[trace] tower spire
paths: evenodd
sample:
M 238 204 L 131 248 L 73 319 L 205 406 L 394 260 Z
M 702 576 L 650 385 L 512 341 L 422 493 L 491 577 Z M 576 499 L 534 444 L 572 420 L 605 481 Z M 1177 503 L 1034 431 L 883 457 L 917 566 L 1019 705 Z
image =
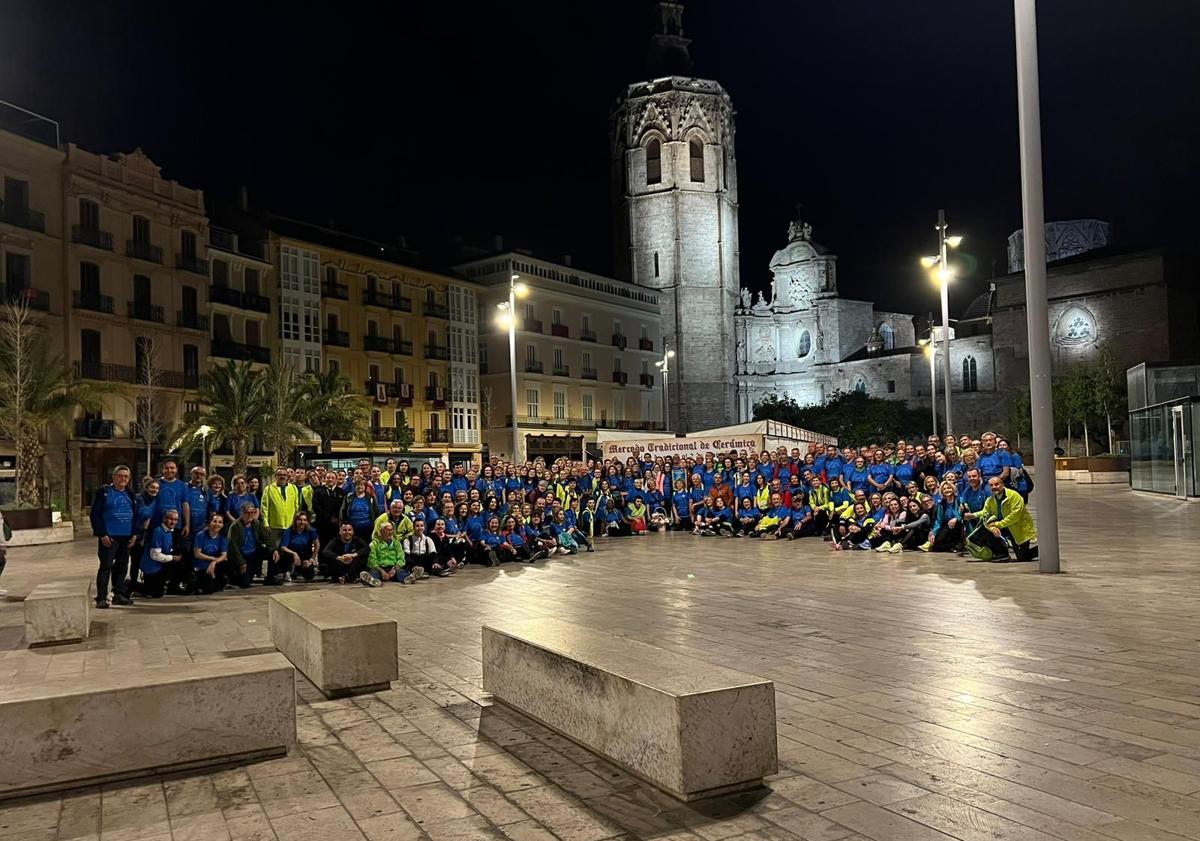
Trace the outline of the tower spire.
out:
M 688 75 L 692 73 L 693 63 L 689 51 L 691 40 L 684 35 L 683 22 L 684 5 L 682 0 L 657 0 L 652 7 L 654 33 L 650 42 L 648 64 L 651 75 L 655 77 L 671 75 Z

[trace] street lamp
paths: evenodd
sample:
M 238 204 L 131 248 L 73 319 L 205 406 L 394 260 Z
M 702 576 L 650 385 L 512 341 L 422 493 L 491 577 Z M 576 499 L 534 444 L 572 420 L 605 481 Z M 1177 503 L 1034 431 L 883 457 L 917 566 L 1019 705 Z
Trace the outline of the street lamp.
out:
M 931 335 L 929 339 L 919 341 L 923 347 L 925 356 L 929 359 L 931 386 L 931 409 L 932 431 L 933 435 L 937 437 L 936 393 L 935 356 L 935 348 L 931 330 Z
M 935 227 L 939 235 L 939 255 L 922 257 L 920 265 L 929 270 L 935 269 L 934 276 L 940 287 L 942 314 L 942 340 L 943 352 L 946 430 L 948 434 L 953 432 L 951 403 L 950 344 L 948 298 L 948 287 L 955 274 L 948 264 L 947 253 L 948 248 L 957 248 L 963 240 L 962 236 L 947 236 L 947 225 L 944 209 L 938 211 L 938 223 Z
M 665 349 L 665 340 L 664 343 L 664 354 L 662 359 L 654 364 L 662 372 L 663 390 L 664 430 L 669 429 L 669 388 L 668 384 L 669 372 L 669 365 L 670 361 L 676 354 L 674 350 Z
M 508 329 L 509 347 L 512 436 L 512 461 L 516 465 L 520 451 L 517 412 L 517 384 L 515 338 L 517 326 L 517 316 L 515 307 L 516 297 L 525 297 L 528 293 L 528 287 L 519 281 L 519 275 L 514 273 L 510 278 L 508 301 L 497 306 L 501 313 L 497 319 L 498 324 Z
M 207 475 L 208 470 L 208 459 L 207 438 L 214 430 L 209 426 L 205 424 L 200 426 L 197 431 L 202 438 L 202 446 L 203 466 Z

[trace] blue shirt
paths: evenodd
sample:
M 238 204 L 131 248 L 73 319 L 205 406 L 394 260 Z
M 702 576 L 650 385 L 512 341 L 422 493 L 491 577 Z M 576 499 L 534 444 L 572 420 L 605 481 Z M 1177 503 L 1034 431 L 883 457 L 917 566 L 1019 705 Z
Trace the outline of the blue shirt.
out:
M 854 491 L 860 490 L 869 491 L 870 489 L 869 484 L 867 480 L 868 472 L 865 468 L 858 469 L 852 467 L 847 471 L 846 480 L 850 487 Z
M 258 508 L 258 499 L 252 494 L 248 492 L 244 494 L 230 494 L 228 497 L 228 504 L 227 509 L 229 514 L 232 519 L 238 519 L 241 515 L 241 506 L 246 503 L 254 504 Z
M 288 548 L 296 552 L 306 559 L 311 553 L 312 544 L 317 538 L 316 531 L 310 527 L 308 530 L 301 532 L 296 531 L 292 528 L 287 529 L 283 536 L 283 544 Z
M 257 548 L 256 538 L 253 527 L 243 524 L 244 528 L 241 546 L 242 553 L 245 558 L 252 558 Z
M 760 512 L 756 507 L 752 506 L 748 509 L 741 507 L 738 511 L 738 518 L 741 519 L 757 520 L 761 517 Z
M 1006 451 L 997 449 L 989 453 L 982 453 L 978 456 L 977 465 L 983 479 L 983 485 L 987 486 L 987 480 L 994 476 L 999 476 L 1005 467 L 1011 467 L 1011 460 Z
M 193 533 L 206 526 L 210 494 L 204 485 L 199 487 L 189 484 L 185 488 L 183 500 L 190 506 L 190 525 Z
M 973 490 L 967 483 L 959 489 L 959 496 L 963 504 L 967 505 L 967 510 L 973 513 L 981 511 L 989 495 L 989 490 L 986 484 L 981 484 L 977 490 Z
M 691 497 L 687 491 L 679 491 L 672 494 L 672 502 L 678 517 L 686 519 L 689 515 L 689 504 Z
M 370 500 L 367 496 L 359 497 L 356 495 L 350 498 L 351 500 L 347 508 L 347 519 L 356 527 L 363 527 L 372 523 L 373 519 Z
M 886 487 L 891 481 L 893 477 L 893 470 L 892 466 L 885 463 L 873 464 L 868 468 L 869 477 L 879 484 Z
M 219 533 L 213 538 L 206 529 L 195 536 L 193 551 L 202 553 L 210 557 L 218 557 L 227 551 L 228 543 L 227 538 Z M 202 571 L 206 569 L 209 562 L 193 556 L 193 565 L 195 570 Z
M 173 549 L 174 535 L 160 526 L 155 528 L 151 536 L 149 545 L 143 555 L 140 563 L 142 571 L 148 574 L 155 574 L 162 570 L 163 564 L 151 558 L 151 549 L 158 548 L 165 554 L 169 556 L 174 554 Z
M 168 510 L 176 510 L 182 519 L 183 513 L 182 505 L 185 499 L 187 484 L 178 479 L 172 480 L 159 479 L 160 490 L 156 500 L 155 512 L 152 518 L 151 526 L 155 527 L 161 523 L 163 513 Z
M 134 503 L 131 498 L 131 493 L 127 490 L 119 491 L 109 485 L 105 497 L 103 516 L 103 521 L 105 532 L 110 537 L 127 537 L 133 534 Z

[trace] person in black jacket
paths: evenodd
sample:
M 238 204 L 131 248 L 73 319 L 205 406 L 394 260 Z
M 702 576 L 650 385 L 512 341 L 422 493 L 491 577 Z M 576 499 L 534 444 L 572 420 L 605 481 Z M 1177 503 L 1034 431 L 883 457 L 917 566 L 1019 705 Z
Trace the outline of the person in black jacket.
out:
M 322 575 L 338 583 L 349 583 L 358 581 L 359 575 L 366 569 L 370 548 L 368 544 L 355 534 L 354 526 L 348 522 L 342 522 L 337 538 L 323 544 L 319 558 L 319 567 Z
M 341 507 L 345 494 L 342 488 L 337 487 L 336 474 L 332 471 L 327 471 L 324 477 L 323 483 L 312 487 L 312 525 L 317 531 L 322 545 L 326 546 L 335 540 L 339 531 Z
M 129 564 L 130 548 L 136 541 L 138 505 L 130 486 L 131 472 L 127 466 L 119 465 L 113 471 L 111 484 L 101 487 L 92 501 L 90 519 L 93 532 L 98 539 L 97 553 L 99 562 L 96 584 L 96 607 L 103 609 L 109 608 L 109 589 L 112 588 L 112 603 L 120 605 L 133 605 L 126 579 Z

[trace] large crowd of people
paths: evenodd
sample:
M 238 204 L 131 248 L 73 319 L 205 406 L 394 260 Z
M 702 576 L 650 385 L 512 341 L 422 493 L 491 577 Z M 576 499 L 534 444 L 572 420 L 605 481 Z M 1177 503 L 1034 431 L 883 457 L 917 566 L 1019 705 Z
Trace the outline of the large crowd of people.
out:
M 264 485 L 255 477 L 208 475 L 202 466 L 192 467 L 184 480 L 177 459 L 164 458 L 160 477 L 145 480 L 140 491 L 132 488 L 130 468 L 119 465 L 91 502 L 91 525 L 98 542 L 97 606 L 132 605 L 134 596 L 211 594 L 225 589 L 321 580 L 374 587 L 453 575 L 470 565 L 494 566 L 509 562 L 535 563 L 552 555 L 590 552 L 604 540 L 675 530 L 705 537 L 826 541 L 833 550 L 957 552 L 977 560 L 1036 559 L 1036 528 L 1025 504 L 1034 485 L 1019 456 L 1003 439 L 989 432 L 979 436 L 849 447 L 779 448 L 772 452 L 707 453 L 701 458 L 632 456 L 625 460 L 532 462 L 517 466 L 494 458 L 481 467 L 388 459 L 381 464 L 365 457 L 352 469 L 278 467 Z

